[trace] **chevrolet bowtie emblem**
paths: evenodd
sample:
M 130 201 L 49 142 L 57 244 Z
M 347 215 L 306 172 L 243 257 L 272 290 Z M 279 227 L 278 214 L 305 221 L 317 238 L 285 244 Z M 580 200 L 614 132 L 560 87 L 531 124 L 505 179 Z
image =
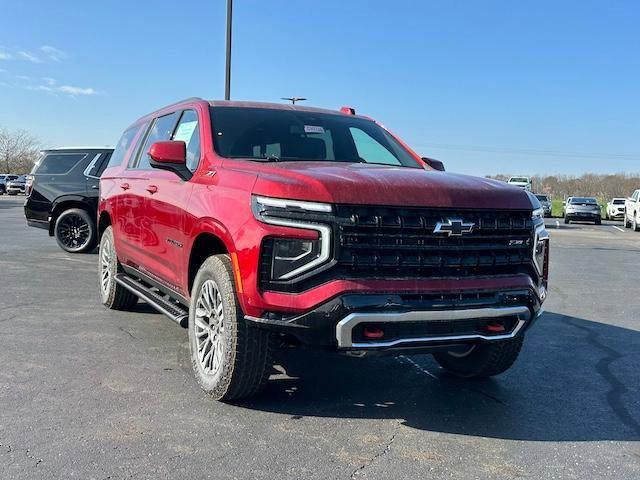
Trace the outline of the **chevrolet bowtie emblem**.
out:
M 437 223 L 434 229 L 433 233 L 438 234 L 443 234 L 449 236 L 459 236 L 470 233 L 473 231 L 475 224 L 471 222 L 466 223 L 459 219 L 444 219 L 446 220 Z

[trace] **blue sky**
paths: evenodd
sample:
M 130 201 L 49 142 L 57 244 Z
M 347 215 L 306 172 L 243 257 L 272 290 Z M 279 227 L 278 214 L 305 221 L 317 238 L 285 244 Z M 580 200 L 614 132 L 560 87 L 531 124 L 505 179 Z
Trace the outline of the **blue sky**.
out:
M 443 160 L 449 170 L 479 175 L 498 173 L 640 172 L 640 3 L 635 1 L 556 0 L 552 1 L 350 1 L 235 0 L 232 98 L 272 101 L 291 95 L 308 97 L 310 105 L 335 108 L 348 104 L 382 122 L 422 154 Z M 115 144 L 122 130 L 140 115 L 184 97 L 223 98 L 224 89 L 225 0 L 187 1 L 113 1 L 96 2 L 31 0 L 27 2 L 3 2 L 0 18 L 0 126 L 26 129 L 40 137 L 45 145 L 78 144 Z

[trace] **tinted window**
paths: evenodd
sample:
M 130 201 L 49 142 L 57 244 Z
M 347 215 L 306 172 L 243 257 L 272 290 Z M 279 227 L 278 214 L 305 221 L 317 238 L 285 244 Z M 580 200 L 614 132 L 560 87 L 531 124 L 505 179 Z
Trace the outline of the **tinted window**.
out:
M 121 137 L 114 151 L 111 156 L 107 166 L 108 167 L 118 166 L 122 164 L 124 159 L 128 159 L 131 155 L 133 149 L 134 141 L 140 133 L 144 125 L 137 125 L 125 131 Z
M 313 111 L 257 108 L 219 107 L 212 107 L 211 111 L 215 149 L 219 155 L 230 158 L 264 159 L 298 161 L 324 161 L 374 163 L 420 168 L 415 159 L 387 132 L 373 121 L 348 115 L 312 112 Z
M 143 147 L 139 154 L 139 160 L 135 168 L 140 169 L 150 169 L 150 158 L 148 154 L 148 151 L 152 144 L 158 141 L 164 141 L 169 140 L 174 129 L 178 115 L 178 111 L 174 113 L 157 118 L 154 122 L 147 136 Z
M 94 160 L 93 164 L 90 169 L 87 173 L 90 176 L 98 178 L 100 177 L 102 173 L 106 168 L 109 162 L 110 156 L 111 158 L 111 153 L 103 153 L 96 155 L 99 157 Z
M 595 204 L 597 203 L 596 199 L 592 198 L 580 197 L 573 197 L 570 202 L 572 204 L 583 204 L 581 203 Z
M 86 157 L 86 153 L 50 153 L 45 155 L 35 167 L 32 173 L 43 174 L 63 174 L 68 172 L 81 160 Z
M 545 195 L 535 195 L 538 200 L 541 201 L 548 201 L 548 197 Z
M 614 201 L 613 199 L 613 204 L 617 205 L 621 205 L 625 204 L 625 200 L 623 199 L 615 199 Z
M 186 110 L 183 113 L 171 139 L 175 141 L 184 141 L 186 145 L 186 166 L 193 173 L 197 167 L 200 159 L 200 134 L 197 113 L 192 110 Z

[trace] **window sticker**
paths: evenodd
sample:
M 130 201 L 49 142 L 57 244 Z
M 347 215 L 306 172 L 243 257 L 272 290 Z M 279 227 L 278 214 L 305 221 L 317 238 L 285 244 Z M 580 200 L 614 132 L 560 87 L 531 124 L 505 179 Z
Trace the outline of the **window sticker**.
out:
M 179 125 L 174 135 L 173 140 L 176 141 L 184 141 L 188 145 L 190 141 L 197 126 L 197 121 L 196 120 L 188 122 L 184 122 Z
M 304 129 L 305 133 L 309 133 L 322 134 L 325 132 L 324 128 L 321 126 L 308 125 L 304 125 Z

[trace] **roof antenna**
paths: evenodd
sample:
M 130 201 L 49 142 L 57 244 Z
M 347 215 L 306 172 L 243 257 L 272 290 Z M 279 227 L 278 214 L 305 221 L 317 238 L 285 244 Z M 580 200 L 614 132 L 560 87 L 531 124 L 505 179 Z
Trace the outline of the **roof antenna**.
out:
M 290 102 L 295 105 L 297 101 L 298 102 L 307 100 L 307 98 L 301 97 L 281 97 L 282 100 L 292 101 Z

